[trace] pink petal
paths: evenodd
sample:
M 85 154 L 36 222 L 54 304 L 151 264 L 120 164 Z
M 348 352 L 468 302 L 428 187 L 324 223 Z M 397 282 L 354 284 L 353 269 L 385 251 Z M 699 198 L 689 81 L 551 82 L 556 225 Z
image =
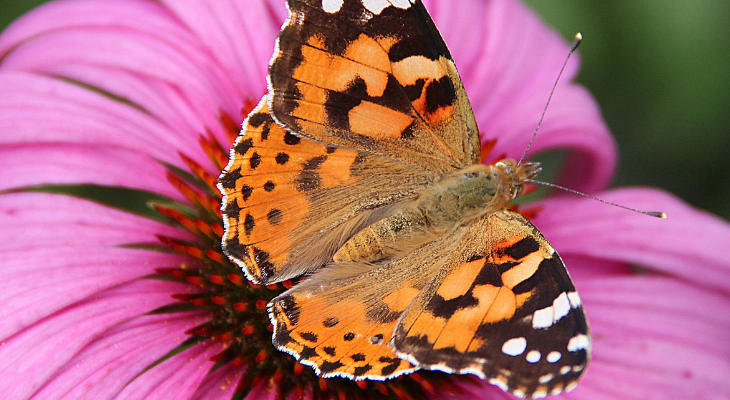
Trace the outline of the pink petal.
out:
M 193 395 L 190 400 L 228 400 L 232 399 L 239 381 L 246 369 L 239 366 L 237 368 L 227 364 L 208 374 L 200 384 Z M 258 397 L 249 397 L 252 399 L 261 399 Z M 264 386 L 264 383 L 259 386 Z
M 566 195 L 543 201 L 544 209 L 534 221 L 561 255 L 571 254 L 639 265 L 684 278 L 697 283 L 725 290 L 730 290 L 730 264 L 722 249 L 730 248 L 730 225 L 720 219 L 702 211 L 693 208 L 667 193 L 652 189 L 633 188 L 609 191 L 598 195 L 603 199 L 627 206 L 647 210 L 661 210 L 669 216 L 664 220 L 650 217 L 576 196 Z
M 111 326 L 168 304 L 172 301 L 171 295 L 191 287 L 183 284 L 150 280 L 139 280 L 98 293 L 93 297 L 83 299 L 24 329 L 11 337 L 3 337 L 0 349 L 0 359 L 4 360 L 0 368 L 0 391 L 9 398 L 27 398 L 41 388 L 60 368 L 64 368 L 73 357 L 99 335 Z
M 154 273 L 154 268 L 177 267 L 190 259 L 165 253 L 119 247 L 128 244 L 159 243 L 155 235 L 180 236 L 176 230 L 163 224 L 86 201 L 66 196 L 37 193 L 19 193 L 0 196 L 0 252 L 3 258 L 3 277 L 0 284 L 0 300 L 5 305 L 0 310 L 0 338 L 6 338 L 59 311 L 109 288 Z M 18 227 L 22 227 L 22 234 L 18 234 Z
M 273 7 L 283 11 L 285 2 L 280 1 L 270 2 L 259 1 L 247 2 L 189 0 L 185 1 L 168 1 L 162 2 L 186 25 L 209 50 L 211 54 L 241 89 L 241 93 L 256 93 L 263 94 L 266 90 L 266 77 L 268 62 L 272 54 L 276 37 L 280 27 L 284 20 L 284 14 L 275 15 Z
M 183 398 L 189 398 L 210 371 L 215 363 L 210 359 L 224 349 L 223 345 L 210 343 L 194 346 L 174 356 L 148 371 L 125 387 L 116 399 L 128 399 L 133 400 L 147 398 L 165 400 L 163 399 L 177 400 Z
M 94 147 L 118 147 L 145 154 L 152 159 L 147 165 L 156 159 L 184 168 L 184 164 L 177 153 L 183 151 L 200 164 L 211 166 L 210 161 L 198 144 L 198 134 L 182 135 L 161 123 L 157 118 L 114 99 L 66 82 L 41 76 L 17 72 L 1 72 L 0 77 L 0 133 L 0 146 L 14 145 L 22 143 L 31 143 L 37 146 L 45 144 L 82 144 Z
M 216 63 L 207 47 L 165 8 L 153 2 L 127 1 L 105 2 L 87 1 L 65 2 L 41 8 L 27 16 L 18 27 L 11 27 L 7 48 L 9 53 L 3 61 L 4 68 L 67 76 L 63 71 L 72 72 L 74 66 L 83 65 L 108 68 L 110 76 L 115 76 L 114 68 L 139 73 L 142 77 L 175 83 L 178 88 L 196 95 L 206 94 L 217 96 L 224 101 L 204 101 L 203 104 L 228 104 L 242 97 L 240 93 L 236 93 L 225 73 Z M 80 76 L 70 76 L 92 85 Z M 42 51 L 43 57 L 38 57 L 34 51 Z M 56 20 L 66 21 L 61 23 L 51 22 Z
M 584 380 L 568 398 L 617 399 L 720 398 L 730 392 L 730 342 L 726 341 L 730 323 L 730 299 L 726 296 L 668 278 L 628 277 L 584 282 L 580 289 L 594 336 L 594 357 Z
M 131 188 L 156 193 L 181 202 L 188 202 L 177 188 L 173 187 L 166 179 L 167 168 L 144 154 L 115 146 L 86 146 L 82 144 L 47 144 L 43 146 L 29 143 L 0 146 L 0 171 L 3 171 L 3 176 L 0 180 L 0 190 L 4 190 L 43 185 L 65 185 L 88 184 Z
M 75 398 L 114 399 L 130 381 L 188 338 L 184 332 L 198 325 L 201 321 L 207 319 L 203 315 L 185 314 L 176 315 L 145 315 L 134 317 L 128 321 L 112 327 L 89 343 L 61 368 L 57 372 L 33 397 L 37 399 Z

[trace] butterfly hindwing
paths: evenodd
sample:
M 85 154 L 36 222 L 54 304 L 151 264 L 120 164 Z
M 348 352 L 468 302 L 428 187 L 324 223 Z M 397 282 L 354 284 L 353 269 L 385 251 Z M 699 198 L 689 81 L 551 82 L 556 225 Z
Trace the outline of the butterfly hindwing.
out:
M 538 397 L 572 389 L 583 372 L 590 357 L 590 335 L 581 302 L 560 257 L 534 226 L 518 212 L 504 210 L 484 217 L 474 222 L 454 249 L 454 253 L 403 314 L 396 328 L 393 344 L 399 355 L 424 368 L 456 373 L 473 373 L 508 391 L 523 397 Z
M 392 160 L 377 158 L 359 151 L 318 143 L 291 133 L 273 121 L 268 111 L 266 97 L 250 114 L 231 151 L 231 160 L 221 176 L 219 186 L 224 196 L 222 208 L 226 230 L 222 244 L 227 255 L 243 268 L 249 278 L 260 285 L 287 279 L 318 268 L 329 260 L 340 245 L 354 233 L 378 217 L 380 208 L 407 197 L 413 197 L 419 188 L 430 184 L 435 175 Z
M 313 366 L 324 376 L 343 376 L 355 379 L 385 379 L 418 369 L 409 362 L 397 356 L 391 344 L 397 323 L 402 314 L 426 285 L 443 258 L 450 252 L 450 246 L 458 242 L 461 232 L 454 232 L 440 240 L 429 243 L 388 263 L 375 266 L 364 262 L 349 262 L 329 265 L 293 288 L 273 300 L 269 305 L 270 316 L 274 326 L 273 342 L 281 350 L 294 355 L 304 363 Z
M 480 143 L 473 112 L 450 54 L 421 1 L 289 0 L 290 17 L 279 35 L 277 50 L 271 62 L 269 72 L 272 115 L 289 129 L 301 135 L 325 142 L 388 156 L 427 170 L 442 173 L 478 162 L 480 158 Z

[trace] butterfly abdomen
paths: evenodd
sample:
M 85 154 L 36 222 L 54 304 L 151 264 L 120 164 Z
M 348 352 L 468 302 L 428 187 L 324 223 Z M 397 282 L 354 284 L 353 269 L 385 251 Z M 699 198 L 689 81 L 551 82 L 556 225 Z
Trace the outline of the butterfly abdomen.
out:
M 336 253 L 333 258 L 335 262 L 352 261 L 374 262 L 410 251 L 461 224 L 468 223 L 483 215 L 497 211 L 505 207 L 510 197 L 510 191 L 501 175 L 502 171 L 497 168 L 480 164 L 470 166 L 446 176 L 422 192 L 419 198 L 398 208 L 396 212 L 364 228 L 347 241 Z

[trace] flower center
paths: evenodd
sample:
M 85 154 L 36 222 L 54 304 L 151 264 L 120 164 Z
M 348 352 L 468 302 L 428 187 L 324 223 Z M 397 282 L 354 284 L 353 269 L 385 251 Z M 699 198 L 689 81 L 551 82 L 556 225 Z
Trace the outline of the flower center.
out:
M 190 262 L 177 268 L 159 268 L 155 278 L 170 279 L 196 286 L 195 292 L 172 296 L 178 301 L 155 311 L 155 313 L 194 312 L 206 311 L 210 317 L 207 321 L 188 331 L 189 338 L 175 352 L 192 346 L 222 343 L 226 349 L 213 357 L 217 369 L 225 365 L 243 369 L 243 374 L 237 384 L 235 398 L 243 398 L 257 385 L 266 384 L 277 393 L 277 398 L 284 398 L 294 391 L 301 397 L 307 395 L 320 399 L 365 398 L 421 398 L 431 393 L 458 393 L 457 380 L 452 376 L 438 372 L 422 371 L 387 381 L 354 381 L 342 378 L 319 379 L 312 369 L 297 362 L 293 357 L 274 348 L 271 341 L 272 326 L 269 320 L 266 305 L 274 297 L 293 286 L 294 282 L 288 281 L 266 286 L 255 285 L 247 280 L 240 269 L 228 260 L 221 250 L 221 238 L 223 231 L 220 207 L 221 196 L 216 187 L 217 177 L 190 158 L 181 154 L 189 171 L 168 166 L 168 180 L 188 199 L 190 204 L 171 203 L 153 205 L 157 211 L 191 235 L 194 239 L 183 240 L 165 236 L 158 236 L 159 240 L 170 249 L 191 258 Z M 230 144 L 222 145 L 209 133 L 200 137 L 200 145 L 220 171 L 227 163 Z M 224 113 L 221 118 L 231 144 L 240 130 L 239 122 Z M 243 111 L 244 117 L 255 103 L 248 103 Z M 474 380 L 473 376 L 459 379 Z

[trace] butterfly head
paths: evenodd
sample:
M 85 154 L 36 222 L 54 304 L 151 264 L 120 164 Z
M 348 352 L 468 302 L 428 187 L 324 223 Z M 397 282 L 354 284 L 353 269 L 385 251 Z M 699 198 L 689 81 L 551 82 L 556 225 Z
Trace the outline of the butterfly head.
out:
M 510 191 L 510 199 L 514 199 L 522 195 L 524 191 L 524 186 L 525 180 L 535 178 L 541 170 L 540 163 L 532 162 L 519 164 L 511 159 L 505 159 L 496 163 L 494 167 L 499 170 L 505 187 Z

